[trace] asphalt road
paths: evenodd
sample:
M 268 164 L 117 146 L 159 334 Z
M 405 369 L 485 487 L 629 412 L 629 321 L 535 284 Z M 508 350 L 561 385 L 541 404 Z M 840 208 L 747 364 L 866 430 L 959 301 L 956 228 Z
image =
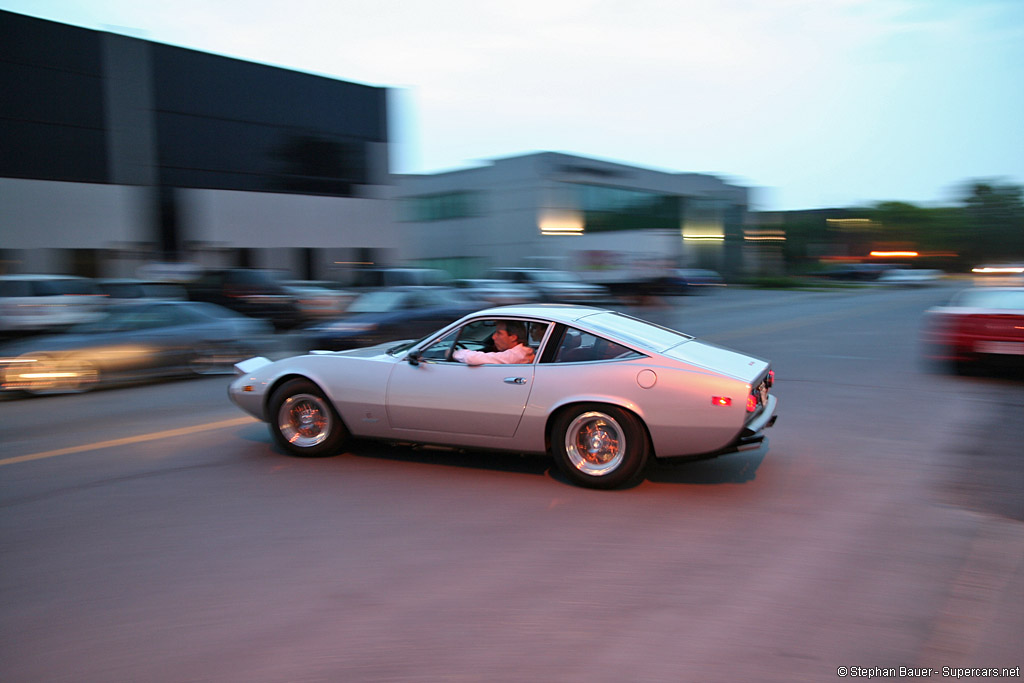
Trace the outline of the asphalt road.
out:
M 904 667 L 940 680 L 944 669 L 1020 667 L 1024 612 L 1024 472 L 1019 453 L 1024 431 L 1024 379 L 997 375 L 957 378 L 922 365 L 915 341 L 922 311 L 949 295 L 940 287 L 916 290 L 863 289 L 802 292 L 725 290 L 632 312 L 774 362 L 780 416 L 764 449 L 710 461 L 652 467 L 645 482 L 625 491 L 601 492 L 574 488 L 558 476 L 545 458 L 358 445 L 351 453 L 327 460 L 292 459 L 274 449 L 265 426 L 245 417 L 227 401 L 223 376 L 0 403 L 0 675 L 4 681 L 820 681 L 848 677 L 884 679 Z

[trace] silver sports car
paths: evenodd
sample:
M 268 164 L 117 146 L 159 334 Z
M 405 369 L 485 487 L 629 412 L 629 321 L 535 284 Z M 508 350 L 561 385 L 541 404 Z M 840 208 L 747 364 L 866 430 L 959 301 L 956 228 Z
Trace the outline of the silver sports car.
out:
M 338 453 L 350 437 L 474 449 L 495 449 L 527 453 L 549 452 L 565 475 L 577 485 L 612 489 L 640 479 L 649 458 L 709 457 L 762 446 L 765 429 L 775 424 L 777 400 L 770 390 L 774 376 L 769 363 L 621 313 L 584 306 L 540 304 L 485 309 L 467 316 L 418 341 L 386 344 L 341 352 L 318 351 L 273 362 L 256 357 L 235 365 L 237 376 L 228 389 L 230 397 L 241 409 L 268 423 L 274 439 L 284 450 L 297 455 L 322 456 Z M 516 320 L 525 326 L 527 342 L 535 350 L 530 363 L 469 365 L 452 359 L 456 349 L 487 350 L 498 327 L 510 329 Z

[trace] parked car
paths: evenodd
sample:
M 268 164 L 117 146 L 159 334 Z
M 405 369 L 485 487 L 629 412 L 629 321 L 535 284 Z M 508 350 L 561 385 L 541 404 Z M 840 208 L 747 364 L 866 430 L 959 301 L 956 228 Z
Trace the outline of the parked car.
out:
M 543 268 L 496 268 L 489 272 L 488 278 L 524 284 L 536 291 L 540 301 L 572 303 L 595 303 L 609 298 L 609 290 L 605 286 L 587 283 L 574 274 L 566 271 Z
M 897 286 L 921 286 L 935 283 L 943 277 L 943 271 L 934 269 L 902 269 L 895 268 L 884 271 L 880 274 L 877 280 L 878 284 L 883 284 Z
M 341 350 L 388 341 L 422 336 L 481 307 L 479 303 L 465 298 L 454 289 L 430 287 L 398 287 L 365 292 L 350 303 L 343 318 L 316 324 L 298 332 L 308 349 Z
M 250 317 L 266 319 L 277 329 L 290 328 L 302 323 L 302 314 L 296 302 L 296 297 L 287 291 L 272 271 L 254 269 L 217 269 L 205 271 L 199 278 L 185 283 L 189 299 L 220 305 Z
M 929 309 L 925 315 L 922 336 L 925 357 L 934 360 L 953 363 L 957 369 L 966 370 L 981 361 L 1024 361 L 1024 287 L 979 287 L 960 291 L 945 305 Z
M 539 300 L 539 294 L 534 288 L 522 283 L 513 282 L 506 280 L 480 278 L 482 279 L 461 279 L 455 280 L 454 285 L 469 298 L 476 300 L 487 306 L 499 306 L 535 302 Z
M 769 362 L 700 341 L 691 336 L 618 313 L 585 306 L 528 305 L 487 309 L 467 315 L 420 340 L 338 352 L 316 352 L 272 362 L 262 356 L 239 363 L 228 395 L 241 409 L 268 423 L 273 439 L 286 453 L 322 457 L 340 452 L 351 437 L 376 439 L 474 449 L 496 449 L 527 453 L 549 453 L 572 483 L 604 489 L 622 486 L 641 476 L 649 458 L 709 457 L 760 447 L 766 429 L 775 423 L 777 401 L 771 390 L 774 378 Z M 485 349 L 498 323 L 515 320 L 527 324 L 535 361 L 525 364 L 472 366 L 451 360 L 455 348 Z
M 11 275 L 0 275 L 0 332 L 4 334 L 53 330 L 96 319 L 102 314 L 104 298 L 92 279 L 65 275 L 37 274 Z
M 907 267 L 902 264 L 870 263 L 854 263 L 835 266 L 810 274 L 815 277 L 832 280 L 862 282 L 872 282 L 878 280 L 883 273 L 894 268 L 901 269 Z
M 339 317 L 345 312 L 348 306 L 358 293 L 334 286 L 330 283 L 319 281 L 285 280 L 281 284 L 295 299 L 298 308 L 303 319 L 308 321 Z
M 41 393 L 84 391 L 102 383 L 181 374 L 202 374 L 231 371 L 232 364 L 255 353 L 257 337 L 273 332 L 269 324 L 212 304 L 186 301 L 166 301 L 112 306 L 100 319 L 76 326 L 64 333 L 29 338 L 0 348 L 0 385 L 1 389 Z
M 725 285 L 723 278 L 717 271 L 705 269 L 689 268 L 680 268 L 672 270 L 662 283 L 664 294 L 686 294 L 706 292 L 715 287 L 721 287 Z
M 102 279 L 96 280 L 96 286 L 105 299 L 106 304 L 135 303 L 151 301 L 186 300 L 188 297 L 185 288 L 178 283 L 149 281 L 129 278 L 120 278 L 116 279 Z
M 381 288 L 407 286 L 443 286 L 448 284 L 450 277 L 446 272 L 439 269 L 422 268 L 392 267 L 390 268 L 361 268 L 354 271 L 352 287 L 357 288 Z

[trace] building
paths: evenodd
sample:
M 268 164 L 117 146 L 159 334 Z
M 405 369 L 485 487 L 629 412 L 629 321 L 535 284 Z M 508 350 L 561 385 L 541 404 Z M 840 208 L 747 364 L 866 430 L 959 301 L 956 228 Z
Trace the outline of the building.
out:
M 64 272 L 89 276 L 131 276 L 143 263 L 172 260 L 205 265 L 280 267 L 307 277 L 331 277 L 335 266 L 381 258 L 398 245 L 390 200 L 386 89 L 312 75 L 0 11 L 0 262 L 0 272 Z
M 459 277 L 478 276 L 490 267 L 540 265 L 575 270 L 595 281 L 605 272 L 644 263 L 667 263 L 675 267 L 702 267 L 735 274 L 744 268 L 744 226 L 748 209 L 748 190 L 709 175 L 660 171 L 560 153 L 542 152 L 494 160 L 483 166 L 429 175 L 403 175 L 396 178 L 396 200 L 407 253 L 416 255 L 419 265 L 440 267 Z

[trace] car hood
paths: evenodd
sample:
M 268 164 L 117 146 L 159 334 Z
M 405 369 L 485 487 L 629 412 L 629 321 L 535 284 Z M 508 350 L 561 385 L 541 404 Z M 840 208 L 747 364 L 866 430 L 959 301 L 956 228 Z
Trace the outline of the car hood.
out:
M 55 335 L 36 337 L 11 343 L 0 347 L 0 356 L 7 357 L 19 356 L 28 353 L 43 352 L 70 351 L 80 349 L 112 344 L 117 340 L 106 338 L 100 338 L 90 335 L 68 335 Z
M 322 355 L 347 356 L 365 358 L 378 356 L 386 354 L 388 350 L 404 343 L 409 343 L 414 340 L 394 340 L 370 346 L 339 351 L 312 350 L 310 354 Z
M 767 361 L 740 353 L 736 351 L 698 340 L 688 340 L 663 352 L 667 357 L 726 374 L 747 382 L 753 382 L 770 366 Z

